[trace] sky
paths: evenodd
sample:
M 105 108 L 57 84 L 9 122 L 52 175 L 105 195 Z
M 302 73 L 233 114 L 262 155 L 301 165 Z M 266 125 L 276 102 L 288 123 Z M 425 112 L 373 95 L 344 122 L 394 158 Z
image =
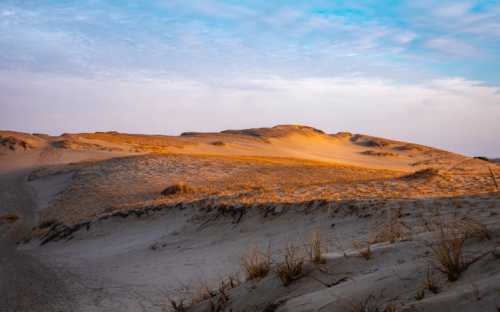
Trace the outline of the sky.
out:
M 153 0 L 135 1 L 119 0 L 0 0 L 0 129 L 57 134 L 65 132 L 104 131 L 112 130 L 137 133 L 178 134 L 184 131 L 215 131 L 287 124 L 306 124 L 328 132 L 347 131 L 415 142 L 471 155 L 500 156 L 500 1 L 424 0 L 307 1 Z

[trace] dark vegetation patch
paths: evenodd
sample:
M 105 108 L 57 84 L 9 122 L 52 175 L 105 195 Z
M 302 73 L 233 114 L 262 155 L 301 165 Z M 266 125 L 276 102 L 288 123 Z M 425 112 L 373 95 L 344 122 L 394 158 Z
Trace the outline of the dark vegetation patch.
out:
M 161 193 L 161 195 L 166 196 L 168 196 L 178 194 L 184 194 L 193 192 L 193 190 L 191 187 L 184 183 L 177 183 L 175 184 L 174 184 L 165 188 Z
M 13 151 L 16 151 L 21 149 L 24 150 L 28 150 L 34 147 L 25 141 L 12 136 L 0 136 L 0 146 L 3 146 Z
M 366 150 L 366 151 L 361 152 L 361 154 L 369 156 L 384 157 L 395 157 L 399 155 L 389 152 L 383 152 L 370 150 Z
M 214 141 L 210 143 L 211 145 L 218 146 L 225 146 L 226 144 L 222 141 Z
M 403 177 L 405 179 L 411 180 L 416 179 L 426 179 L 438 176 L 439 174 L 439 170 L 435 168 L 426 168 L 424 169 L 418 170 L 413 173 L 410 174 Z

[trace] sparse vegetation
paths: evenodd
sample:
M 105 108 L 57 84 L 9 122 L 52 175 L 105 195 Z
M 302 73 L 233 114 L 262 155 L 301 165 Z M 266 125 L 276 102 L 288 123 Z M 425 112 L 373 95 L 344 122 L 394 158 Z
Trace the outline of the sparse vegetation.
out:
M 214 287 L 210 287 L 207 282 L 200 282 L 198 286 L 192 296 L 191 305 L 195 305 L 203 303 L 208 304 L 209 310 L 207 311 L 216 312 L 223 311 L 230 299 L 228 291 L 240 285 L 240 282 L 236 275 L 229 275 L 227 278 L 223 279 Z
M 266 276 L 269 272 L 271 268 L 271 248 L 269 244 L 267 252 L 263 252 L 256 247 L 252 248 L 249 252 L 241 257 L 241 265 L 246 275 L 247 280 L 253 280 L 262 278 Z
M 285 249 L 285 253 L 284 258 L 282 262 L 277 264 L 276 270 L 277 274 L 281 281 L 284 286 L 287 286 L 291 283 L 299 278 L 303 275 L 303 269 L 304 259 L 299 253 L 299 249 L 291 244 Z

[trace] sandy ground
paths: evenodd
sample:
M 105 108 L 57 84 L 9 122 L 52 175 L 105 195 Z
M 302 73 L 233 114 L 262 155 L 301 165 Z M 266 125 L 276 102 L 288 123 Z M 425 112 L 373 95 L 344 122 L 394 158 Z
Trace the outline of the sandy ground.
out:
M 189 134 L 178 137 L 123 135 L 112 133 L 82 134 L 43 138 L 15 133 L 1 133 L 28 142 L 29 149 L 12 139 L 0 156 L 0 213 L 13 212 L 21 217 L 16 223 L 0 225 L 0 311 L 169 311 L 168 298 L 186 298 L 187 304 L 203 284 L 215 289 L 228 275 L 237 275 L 243 284 L 227 291 L 229 297 L 219 309 L 229 311 L 356 311 L 355 306 L 365 302 L 382 312 L 390 303 L 400 311 L 495 311 L 500 305 L 500 267 L 498 247 L 500 243 L 500 199 L 494 182 L 500 172 L 495 164 L 412 144 L 349 134 L 327 135 L 312 129 L 278 127 L 212 134 Z M 429 247 L 435 238 L 423 224 L 423 220 L 459 220 L 470 216 L 488 227 L 490 239 L 471 238 L 466 240 L 465 255 L 469 259 L 491 250 L 470 266 L 456 282 L 448 282 L 443 274 L 435 269 Z M 273 267 L 282 260 L 286 247 L 292 244 L 304 252 L 314 231 L 323 237 L 325 264 L 314 265 L 306 261 L 303 275 L 287 287 L 283 286 L 273 270 L 264 279 L 245 282 L 240 263 L 242 256 L 254 247 L 271 248 Z M 409 227 L 404 239 L 371 243 L 372 256 L 366 261 L 353 246 L 354 241 L 366 242 L 397 221 Z M 86 222 L 83 227 L 59 240 L 55 239 L 42 245 L 44 234 L 52 228 L 40 228 L 40 222 L 61 222 L 71 227 Z M 195 190 L 191 193 L 164 197 L 159 194 L 164 187 L 180 181 L 186 182 Z M 440 292 L 420 292 L 429 268 Z M 209 301 L 218 302 L 216 296 L 190 307 L 194 311 L 212 311 Z M 412 172 L 428 167 L 439 168 L 439 175 L 411 176 Z M 137 215 L 132 211 L 147 211 Z

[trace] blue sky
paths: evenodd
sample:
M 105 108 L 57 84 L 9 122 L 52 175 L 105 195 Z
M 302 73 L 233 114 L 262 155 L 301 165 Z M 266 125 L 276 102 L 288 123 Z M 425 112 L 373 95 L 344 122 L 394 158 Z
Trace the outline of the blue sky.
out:
M 500 1 L 374 1 L 206 1 L 172 0 L 131 1 L 91 0 L 69 1 L 30 0 L 16 1 L 2 0 L 0 8 L 0 128 L 53 133 L 71 131 L 116 130 L 139 132 L 176 133 L 187 130 L 216 130 L 254 126 L 270 126 L 277 123 L 306 123 L 330 131 L 349 130 L 410 140 L 472 154 L 500 155 L 500 144 L 492 144 L 492 133 L 500 131 L 496 121 L 500 118 Z

